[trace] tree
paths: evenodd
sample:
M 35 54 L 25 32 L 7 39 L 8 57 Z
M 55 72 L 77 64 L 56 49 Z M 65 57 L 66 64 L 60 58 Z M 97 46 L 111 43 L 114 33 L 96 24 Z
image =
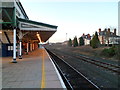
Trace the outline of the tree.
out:
M 83 37 L 80 37 L 79 40 L 79 46 L 80 46 L 84 45 L 84 41 Z
M 69 37 L 68 46 L 72 46 L 72 41 Z
M 90 40 L 90 46 L 92 46 L 92 40 Z
M 100 43 L 97 32 L 95 32 L 95 34 L 90 42 L 90 44 L 92 47 L 93 48 L 98 48 L 100 45 Z
M 73 40 L 73 45 L 74 47 L 78 46 L 78 43 L 76 35 Z

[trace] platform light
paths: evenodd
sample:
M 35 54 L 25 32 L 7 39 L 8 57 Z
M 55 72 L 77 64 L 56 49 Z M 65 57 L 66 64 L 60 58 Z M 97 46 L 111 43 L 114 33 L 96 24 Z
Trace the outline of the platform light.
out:
M 40 42 L 41 43 L 42 43 L 40 35 L 38 33 L 36 34 Z
M 3 31 L 0 31 L 0 35 L 2 32 Z

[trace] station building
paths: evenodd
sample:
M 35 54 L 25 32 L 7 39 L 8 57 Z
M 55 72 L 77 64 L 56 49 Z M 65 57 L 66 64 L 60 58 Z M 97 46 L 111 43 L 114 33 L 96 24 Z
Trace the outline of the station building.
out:
M 38 43 L 41 42 L 46 42 L 57 30 L 57 26 L 44 23 L 40 22 L 32 21 L 34 20 L 29 20 L 29 19 L 20 1 L 18 0 L 0 0 L 3 2 L 0 2 L 0 48 L 1 54 L 0 56 L 5 57 L 9 56 L 13 56 L 13 62 L 17 62 L 16 59 L 17 55 L 21 60 L 23 54 L 30 54 L 28 53 L 38 48 Z

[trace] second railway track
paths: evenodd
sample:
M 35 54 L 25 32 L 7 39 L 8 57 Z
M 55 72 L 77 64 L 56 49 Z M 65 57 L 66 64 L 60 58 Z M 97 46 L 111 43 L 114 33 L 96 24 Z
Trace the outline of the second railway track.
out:
M 100 61 L 101 60 L 96 60 L 91 58 L 80 55 L 71 54 L 64 52 L 58 51 L 61 52 L 63 57 L 65 56 L 66 58 L 67 56 L 76 58 L 88 63 L 95 65 L 99 67 L 113 72 L 119 75 L 120 75 L 120 71 L 118 70 L 120 70 L 120 66 L 119 66 L 112 64 Z M 71 53 L 72 53 L 72 52 L 71 51 Z

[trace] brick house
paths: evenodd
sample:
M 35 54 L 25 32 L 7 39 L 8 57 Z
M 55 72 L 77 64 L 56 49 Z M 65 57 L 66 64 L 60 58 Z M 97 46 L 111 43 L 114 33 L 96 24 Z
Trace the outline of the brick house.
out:
M 116 35 L 116 29 L 113 30 L 113 32 L 109 29 L 111 28 L 105 29 L 102 31 L 101 32 L 101 27 L 98 31 L 98 37 L 100 41 L 101 44 L 112 44 L 110 45 L 115 44 L 119 44 L 120 42 L 120 36 Z

